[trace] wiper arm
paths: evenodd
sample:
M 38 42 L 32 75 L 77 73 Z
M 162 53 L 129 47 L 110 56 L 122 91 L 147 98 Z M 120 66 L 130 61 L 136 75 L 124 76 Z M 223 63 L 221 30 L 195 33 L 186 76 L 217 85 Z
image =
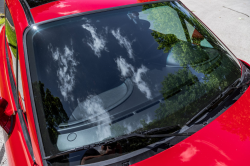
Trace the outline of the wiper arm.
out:
M 120 136 L 115 138 L 111 138 L 101 142 L 92 144 L 85 146 L 80 147 L 71 149 L 67 151 L 62 152 L 55 155 L 53 155 L 43 158 L 46 160 L 55 158 L 61 156 L 66 155 L 70 153 L 83 150 L 87 150 L 97 146 L 107 145 L 119 141 L 127 139 L 139 137 L 140 138 L 159 138 L 163 137 L 182 136 L 189 136 L 193 134 L 194 133 L 181 133 L 163 134 L 158 134 L 156 133 L 162 132 L 166 132 L 168 133 L 180 130 L 182 128 L 178 125 L 174 126 L 171 126 L 159 128 L 151 129 L 153 130 L 144 131 L 137 133 L 133 133 L 125 135 Z M 150 134 L 154 134 L 155 135 L 150 135 Z
M 165 137 L 180 136 L 189 136 L 195 133 L 193 132 L 190 132 L 186 133 L 179 133 L 165 134 L 149 135 L 144 134 L 140 134 L 134 133 L 120 137 L 116 139 L 117 138 L 114 138 L 110 141 L 112 142 L 108 142 L 103 145 L 105 145 L 113 143 L 119 141 L 126 139 L 137 137 L 144 138 L 158 138 Z
M 193 132 L 187 133 L 180 133 L 162 134 L 155 134 L 164 131 L 166 132 L 166 129 L 168 133 L 171 132 L 176 131 L 182 128 L 180 128 L 180 126 L 176 125 L 178 126 L 168 127 L 158 128 L 147 131 L 146 131 L 139 133 L 133 133 L 125 135 L 120 136 L 116 138 L 113 138 L 109 139 L 103 144 L 101 145 L 106 145 L 120 141 L 126 139 L 137 138 L 135 137 L 144 138 L 159 138 L 164 137 L 181 136 L 189 136 L 193 134 Z
M 245 86 L 248 86 L 250 83 L 250 81 L 246 83 L 243 83 L 239 84 L 240 82 L 239 78 L 238 80 L 237 80 L 223 92 L 214 100 L 207 106 L 204 108 L 199 112 L 191 119 L 185 124 L 188 125 L 197 120 L 203 115 L 206 113 L 211 111 L 219 105 L 229 97 L 231 93 L 233 93 L 235 89 L 237 89 L 241 88 Z

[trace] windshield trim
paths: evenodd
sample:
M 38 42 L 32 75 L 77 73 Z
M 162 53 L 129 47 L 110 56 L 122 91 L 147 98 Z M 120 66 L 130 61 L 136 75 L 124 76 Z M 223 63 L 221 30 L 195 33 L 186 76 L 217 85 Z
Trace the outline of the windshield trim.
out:
M 160 0 L 156 1 L 134 4 L 121 6 L 98 10 L 74 14 L 60 17 L 44 21 L 37 23 L 35 23 L 29 26 L 24 30 L 23 37 L 23 42 L 26 72 L 27 72 L 27 80 L 29 89 L 30 99 L 32 107 L 33 115 L 34 118 L 37 135 L 40 150 L 43 163 L 46 166 L 48 165 L 46 161 L 46 160 L 50 159 L 50 156 L 45 154 L 45 147 L 41 136 L 40 125 L 38 120 L 38 116 L 34 99 L 33 88 L 31 78 L 30 66 L 27 48 L 27 42 L 26 38 L 28 33 L 37 26 L 45 24 L 62 20 L 70 18 L 98 13 L 109 11 L 117 10 L 126 8 L 140 6 L 148 4 L 152 4 L 164 2 L 177 2 L 182 6 L 194 17 L 195 17 L 200 24 L 217 40 L 218 40 L 221 45 L 222 46 L 228 51 L 234 60 L 239 66 L 242 71 L 242 66 L 239 61 L 238 59 L 228 48 L 208 27 L 195 15 L 180 1 L 178 0 Z M 140 153 L 142 150 L 149 149 L 144 147 L 144 148 L 139 149 L 126 155 L 129 159 L 130 158 L 134 156 L 129 154 Z M 159 141 L 155 143 L 151 144 L 152 146 L 161 142 L 163 143 L 172 137 L 168 138 L 163 141 Z M 243 79 L 242 77 L 244 76 L 242 72 L 241 74 L 241 79 Z M 125 156 L 125 155 L 119 157 L 119 158 Z
M 33 90 L 31 79 L 31 74 L 29 65 L 29 61 L 27 52 L 26 37 L 26 36 L 30 29 L 29 28 L 31 27 L 29 27 L 25 29 L 23 35 L 23 39 L 24 53 L 25 63 L 28 86 L 29 89 L 30 99 L 32 107 L 33 116 L 35 124 L 36 131 L 37 135 L 38 142 L 43 164 L 46 166 L 47 166 L 47 162 L 43 159 L 47 156 L 45 156 L 45 151 L 41 135 L 39 122 L 38 121 L 38 117 L 35 104 Z

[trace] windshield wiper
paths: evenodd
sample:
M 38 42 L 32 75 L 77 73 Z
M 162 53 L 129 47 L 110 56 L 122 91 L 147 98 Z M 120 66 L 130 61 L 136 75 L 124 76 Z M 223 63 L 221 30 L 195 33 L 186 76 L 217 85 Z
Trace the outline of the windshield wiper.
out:
M 114 143 L 118 141 L 134 138 L 159 138 L 163 137 L 182 136 L 189 136 L 193 134 L 194 133 L 173 133 L 171 132 L 175 132 L 181 129 L 182 128 L 178 125 L 174 126 L 171 126 L 159 128 L 151 129 L 151 130 L 134 133 L 129 134 L 120 136 L 115 138 L 111 138 L 100 142 L 76 148 L 71 149 L 67 151 L 62 152 L 55 155 L 53 155 L 43 158 L 46 160 L 55 158 L 61 156 L 66 155 L 70 153 L 83 150 L 87 150 L 93 148 L 97 146 L 108 145 Z M 165 132 L 170 133 L 172 134 L 156 134 L 160 132 Z
M 113 138 L 112 140 L 108 141 L 104 144 L 102 145 L 107 145 L 112 143 L 126 139 L 138 137 L 141 138 L 156 138 L 165 137 L 180 136 L 189 136 L 195 133 L 193 132 L 190 132 L 186 133 L 180 133 L 164 134 L 149 135 L 143 134 L 133 133 L 128 135 L 122 136 L 118 138 Z
M 192 123 L 196 121 L 200 118 L 206 113 L 210 112 L 216 108 L 218 106 L 224 102 L 235 90 L 236 89 L 237 89 L 241 88 L 245 86 L 249 86 L 250 82 L 250 81 L 249 81 L 245 83 L 240 82 L 240 79 L 237 79 L 236 81 L 223 92 L 207 106 L 200 111 L 191 119 L 186 123 L 186 125 L 190 125 Z

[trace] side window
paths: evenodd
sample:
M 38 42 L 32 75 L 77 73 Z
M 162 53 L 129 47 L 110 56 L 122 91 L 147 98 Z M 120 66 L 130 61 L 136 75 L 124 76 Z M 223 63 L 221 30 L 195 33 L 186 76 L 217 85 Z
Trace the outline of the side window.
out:
M 17 62 L 18 53 L 17 52 L 18 48 L 17 43 L 16 32 L 13 20 L 11 16 L 11 14 L 7 6 L 5 6 L 5 17 L 6 15 L 5 23 L 6 37 L 8 56 L 10 57 L 8 57 L 11 70 L 12 73 L 14 78 L 15 84 L 17 80 L 15 79 L 17 78 L 16 71 L 17 65 L 16 65 L 18 62 L 18 94 L 21 108 L 24 112 L 26 111 L 25 107 L 22 82 L 22 77 L 20 67 L 19 57 Z

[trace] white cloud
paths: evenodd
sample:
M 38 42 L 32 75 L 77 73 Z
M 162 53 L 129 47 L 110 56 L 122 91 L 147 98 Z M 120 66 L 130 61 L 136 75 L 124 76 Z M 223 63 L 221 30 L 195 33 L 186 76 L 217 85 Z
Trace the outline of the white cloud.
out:
M 227 166 L 225 163 L 215 160 L 215 166 Z
M 52 52 L 52 54 L 53 60 L 58 62 L 58 66 L 57 75 L 59 80 L 58 82 L 60 91 L 65 100 L 67 101 L 70 96 L 71 100 L 74 100 L 73 96 L 69 94 L 72 92 L 75 82 L 75 76 L 76 68 L 75 68 L 77 65 L 78 64 L 74 57 L 74 53 L 73 48 L 71 51 L 66 45 L 64 48 L 64 52 L 62 53 L 60 53 L 58 47 L 54 52 L 52 45 L 49 45 L 48 49 Z
M 101 51 L 106 50 L 104 51 L 108 51 L 105 45 L 106 45 L 106 41 L 103 36 L 102 36 L 96 32 L 96 28 L 95 28 L 89 24 L 83 24 L 82 27 L 87 30 L 91 33 L 92 39 L 87 42 L 87 43 L 98 57 L 101 57 Z
M 99 142 L 100 141 L 106 138 L 111 136 L 111 131 L 109 123 L 111 123 L 111 121 L 109 113 L 104 109 L 102 100 L 97 96 L 91 95 L 87 97 L 87 99 L 83 102 L 78 104 L 84 111 L 85 117 L 87 117 L 90 121 L 95 122 L 99 123 L 98 124 L 96 132 Z M 103 125 L 103 123 L 108 123 L 107 125 Z
M 128 77 L 127 76 L 131 75 L 131 72 L 134 73 L 134 67 L 132 65 L 128 64 L 124 58 L 120 57 L 121 58 L 117 58 L 116 62 L 118 67 L 118 70 L 122 73 L 120 74 L 124 77 Z
M 137 69 L 137 72 L 131 64 L 128 64 L 124 58 L 120 57 L 121 58 L 117 58 L 116 62 L 118 67 L 118 69 L 121 73 L 122 77 L 132 77 L 132 81 L 136 84 L 139 90 L 144 94 L 145 94 L 148 99 L 152 99 L 152 95 L 150 90 L 146 82 L 144 80 L 143 82 L 142 76 L 145 75 L 148 70 L 144 65 Z
M 135 130 L 136 129 L 138 128 L 131 127 L 133 126 L 129 123 L 123 123 L 123 127 L 126 128 L 126 133 L 124 134 L 129 134 Z
M 215 151 L 220 153 L 222 155 L 228 159 L 226 160 L 230 160 L 232 159 L 228 156 L 227 156 L 225 152 L 217 146 L 213 144 L 210 142 L 202 140 L 196 140 L 196 142 L 205 144 L 206 145 L 210 147 L 215 150 Z
M 145 81 L 142 80 L 142 76 L 149 70 L 144 66 L 142 64 L 141 68 L 138 69 L 136 73 L 135 71 L 133 78 L 132 77 L 133 82 L 135 82 L 140 91 L 145 94 L 148 99 L 151 99 L 152 98 L 150 89 L 149 88 Z
M 181 161 L 184 162 L 190 161 L 190 159 L 194 156 L 196 156 L 194 155 L 198 152 L 197 148 L 190 144 L 190 145 L 185 151 L 180 154 Z
M 50 67 L 46 67 L 46 72 L 49 74 L 51 72 L 51 68 Z
M 81 20 L 85 20 L 86 23 L 90 23 L 92 21 L 86 18 L 87 17 L 82 17 Z
M 78 10 L 73 10 L 75 11 L 65 12 L 60 12 L 57 14 L 66 15 L 67 15 L 79 13 L 81 12 Z
M 125 47 L 128 53 L 129 57 L 129 58 L 133 59 L 134 57 L 134 55 L 132 47 L 132 42 L 130 42 L 127 38 L 122 36 L 120 33 L 120 29 L 115 30 L 117 31 L 111 30 L 111 32 L 116 39 L 118 40 L 119 44 L 121 47 Z
M 108 27 L 106 27 L 108 26 L 104 27 L 106 35 L 107 33 L 108 35 Z
M 147 119 L 144 121 L 148 124 L 153 121 L 151 117 L 148 115 L 147 114 Z
M 66 5 L 66 2 L 61 2 L 60 4 L 55 7 L 60 8 L 64 8 L 72 5 Z
M 52 44 L 49 44 L 48 48 L 52 53 L 52 58 L 56 61 L 58 60 L 60 53 L 59 55 L 59 50 L 57 47 L 55 51 L 53 51 L 53 47 Z

